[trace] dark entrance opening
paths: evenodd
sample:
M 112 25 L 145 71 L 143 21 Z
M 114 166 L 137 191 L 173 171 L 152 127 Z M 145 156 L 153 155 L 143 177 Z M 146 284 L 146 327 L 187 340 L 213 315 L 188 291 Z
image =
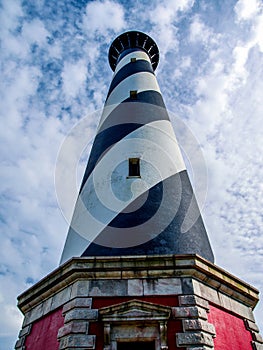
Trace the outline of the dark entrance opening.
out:
M 117 345 L 117 350 L 155 350 L 155 342 L 153 341 L 147 341 L 145 342 L 118 342 Z

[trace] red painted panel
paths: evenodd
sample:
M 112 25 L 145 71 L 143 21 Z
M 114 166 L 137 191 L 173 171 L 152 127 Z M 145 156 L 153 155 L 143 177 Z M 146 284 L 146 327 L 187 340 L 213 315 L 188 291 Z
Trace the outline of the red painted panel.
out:
M 251 344 L 252 338 L 251 333 L 245 328 L 244 319 L 240 318 L 214 306 L 210 305 L 210 311 L 208 314 L 208 321 L 215 326 L 216 332 L 216 337 L 214 340 L 215 350 L 229 350 L 231 347 L 231 350 L 248 350 L 253 348 Z
M 64 324 L 64 319 L 62 315 L 62 308 L 57 310 L 36 321 L 33 325 L 32 329 L 30 333 L 26 338 L 25 346 L 26 344 L 26 350 L 59 350 L 59 344 L 57 340 L 57 335 L 59 327 L 60 329 Z

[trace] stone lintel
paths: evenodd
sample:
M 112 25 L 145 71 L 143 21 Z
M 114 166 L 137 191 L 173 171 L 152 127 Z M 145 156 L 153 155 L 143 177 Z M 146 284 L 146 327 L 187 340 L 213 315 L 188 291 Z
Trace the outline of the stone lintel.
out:
M 143 280 L 142 288 L 144 289 L 144 296 L 147 288 L 148 281 L 158 276 L 159 286 L 161 279 L 174 279 L 177 288 L 171 288 L 168 294 L 180 294 L 180 287 L 179 279 L 186 279 L 200 281 L 212 289 L 216 290 L 225 294 L 249 307 L 254 308 L 258 301 L 258 290 L 235 277 L 227 272 L 201 257 L 193 254 L 185 255 L 136 256 L 104 257 L 91 257 L 73 258 L 55 270 L 18 297 L 18 306 L 24 314 L 39 304 L 43 304 L 43 300 L 47 300 L 55 294 L 61 293 L 57 300 L 52 301 L 53 307 L 61 305 L 61 298 L 67 297 L 67 300 L 74 298 L 74 294 L 78 284 L 81 280 L 87 286 L 83 288 L 83 296 L 96 295 L 96 293 L 89 293 L 92 289 L 88 284 L 100 283 L 100 281 L 113 280 L 119 280 L 121 284 L 126 281 L 127 295 L 128 291 L 128 281 L 135 279 Z M 129 288 L 134 290 L 134 285 Z M 196 294 L 194 293 L 183 293 L 184 294 Z M 166 285 L 166 289 L 170 286 Z

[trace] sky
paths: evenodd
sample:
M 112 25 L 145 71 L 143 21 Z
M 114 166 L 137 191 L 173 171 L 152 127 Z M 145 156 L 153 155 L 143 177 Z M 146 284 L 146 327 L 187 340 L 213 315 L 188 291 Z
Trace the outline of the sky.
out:
M 54 178 L 60 147 L 72 128 L 85 118 L 86 144 L 76 170 L 79 186 L 107 92 L 112 76 L 107 57 L 110 43 L 121 33 L 128 30 L 138 30 L 149 34 L 156 42 L 160 51 L 160 61 L 156 75 L 179 142 L 184 149 L 184 142 L 176 130 L 179 119 L 191 131 L 200 146 L 204 158 L 207 188 L 205 200 L 202 204 L 202 213 L 214 252 L 217 265 L 263 291 L 263 240 L 262 229 L 263 169 L 263 140 L 262 136 L 263 96 L 263 6 L 262 0 L 144 0 L 140 1 L 84 0 L 0 0 L 1 59 L 0 108 L 1 117 L 0 142 L 1 166 L 0 237 L 1 243 L 0 266 L 0 350 L 13 349 L 23 318 L 16 305 L 16 297 L 58 266 L 65 240 L 69 223 L 64 219 L 57 197 Z M 263 334 L 263 300 L 255 310 L 256 321 Z M 199 186 L 194 180 L 199 174 L 191 174 L 194 188 Z M 197 171 L 192 169 L 190 158 L 189 173 Z

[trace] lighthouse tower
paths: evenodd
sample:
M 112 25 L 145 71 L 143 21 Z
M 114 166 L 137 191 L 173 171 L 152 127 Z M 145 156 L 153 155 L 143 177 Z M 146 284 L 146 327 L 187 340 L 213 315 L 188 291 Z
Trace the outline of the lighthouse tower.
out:
M 18 305 L 25 317 L 15 348 L 22 350 L 92 349 L 101 350 L 154 350 L 195 349 L 236 350 L 263 349 L 263 343 L 254 319 L 253 310 L 258 301 L 258 290 L 215 265 L 213 254 L 206 231 L 174 132 L 154 73 L 159 61 L 159 52 L 156 43 L 146 34 L 134 31 L 122 34 L 113 41 L 109 51 L 109 63 L 114 73 L 78 196 L 59 267 L 35 285 L 18 297 Z
M 75 210 L 62 256 L 62 263 L 72 257 L 81 256 L 103 256 L 174 254 L 198 254 L 210 261 L 214 261 L 213 255 L 202 219 L 198 208 L 182 157 L 154 72 L 159 60 L 159 51 L 154 41 L 143 33 L 137 32 L 130 32 L 120 35 L 112 44 L 109 51 L 109 62 L 114 73 L 81 187 Z

